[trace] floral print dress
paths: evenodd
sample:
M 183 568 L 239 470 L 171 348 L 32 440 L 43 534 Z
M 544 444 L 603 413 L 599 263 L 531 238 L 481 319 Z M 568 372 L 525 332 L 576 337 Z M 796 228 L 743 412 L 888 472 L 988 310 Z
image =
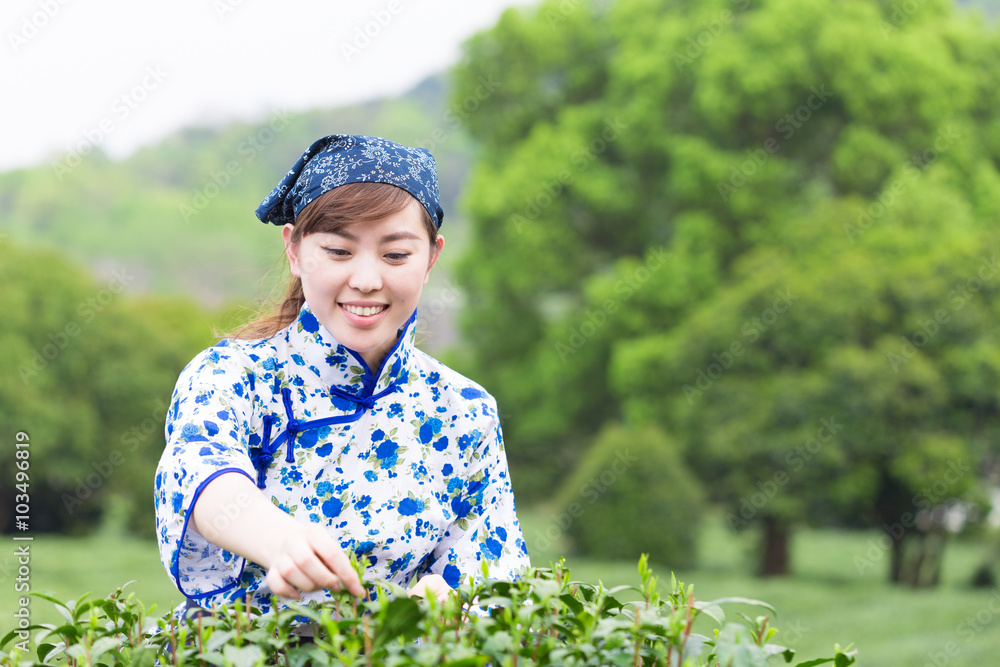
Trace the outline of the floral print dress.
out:
M 201 490 L 218 475 L 231 472 L 245 474 L 279 507 L 299 521 L 324 525 L 346 551 L 353 551 L 368 566 L 363 580 L 384 579 L 404 585 L 426 574 L 440 574 L 454 588 L 464 580 L 481 578 L 484 564 L 491 579 L 515 579 L 529 564 L 516 514 L 495 400 L 477 385 L 414 347 L 415 312 L 377 371 L 373 372 L 358 354 L 339 344 L 305 304 L 296 320 L 272 338 L 247 341 L 224 340 L 196 356 L 179 377 L 166 419 L 166 446 L 154 478 L 157 532 L 162 562 L 181 593 L 204 607 L 241 600 L 265 612 L 271 607 L 265 568 L 210 543 L 188 524 Z M 328 599 L 328 590 L 305 594 L 306 601 Z M 239 511 L 237 498 L 228 510 Z

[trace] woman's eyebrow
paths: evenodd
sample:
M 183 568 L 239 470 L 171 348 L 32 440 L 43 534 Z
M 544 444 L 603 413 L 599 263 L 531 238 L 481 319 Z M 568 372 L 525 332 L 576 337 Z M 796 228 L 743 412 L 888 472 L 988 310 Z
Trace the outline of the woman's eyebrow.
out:
M 388 243 L 400 240 L 422 240 L 419 236 L 411 232 L 405 231 L 401 231 L 399 232 L 391 233 L 384 236 L 379 240 L 383 243 Z
M 421 240 L 421 237 L 411 232 L 405 231 L 400 231 L 385 235 L 379 239 L 380 243 L 389 243 L 401 240 Z M 358 237 L 344 230 L 335 230 L 328 233 L 342 237 L 350 241 L 356 242 L 360 241 Z
M 358 237 L 346 231 L 342 230 L 333 230 L 327 233 L 339 236 L 351 241 L 357 242 L 359 240 Z

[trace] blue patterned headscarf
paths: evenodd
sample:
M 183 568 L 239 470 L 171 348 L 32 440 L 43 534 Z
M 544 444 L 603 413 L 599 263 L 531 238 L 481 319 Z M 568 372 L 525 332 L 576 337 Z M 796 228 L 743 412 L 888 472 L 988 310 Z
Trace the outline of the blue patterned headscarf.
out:
M 359 135 L 330 135 L 313 143 L 280 182 L 256 209 L 256 215 L 262 222 L 280 225 L 292 223 L 308 204 L 329 190 L 349 183 L 364 182 L 386 183 L 404 189 L 419 201 L 427 211 L 436 226 L 440 228 L 444 215 L 441 205 L 435 159 L 426 149 L 409 147 L 382 138 Z

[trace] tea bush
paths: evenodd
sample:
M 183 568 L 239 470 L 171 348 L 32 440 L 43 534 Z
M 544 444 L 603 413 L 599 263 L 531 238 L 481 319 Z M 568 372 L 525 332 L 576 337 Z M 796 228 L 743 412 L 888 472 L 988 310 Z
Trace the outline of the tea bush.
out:
M 121 589 L 104 600 L 79 599 L 68 603 L 34 593 L 56 605 L 66 620 L 62 625 L 26 625 L 10 632 L 0 640 L 0 664 L 11 667 L 201 665 L 248 667 L 273 664 L 297 667 L 329 665 L 448 666 L 568 666 L 641 665 L 759 667 L 771 661 L 792 662 L 795 652 L 769 642 L 776 631 L 769 626 L 770 616 L 728 618 L 722 607 L 737 603 L 775 612 L 768 604 L 738 597 L 705 602 L 694 600 L 692 588 L 671 578 L 669 591 L 661 594 L 644 555 L 639 562 L 641 586 L 612 588 L 572 581 L 562 562 L 549 569 L 533 569 L 517 582 L 490 582 L 464 586 L 444 601 L 408 597 L 402 588 L 381 581 L 364 601 L 343 593 L 323 605 L 290 604 L 286 609 L 261 615 L 239 608 L 179 621 L 169 614 L 155 618 Z M 834 656 L 797 663 L 799 667 L 827 664 L 846 667 L 855 662 L 854 653 L 834 648 Z M 692 631 L 696 619 L 707 619 L 712 630 L 708 634 Z M 302 640 L 302 628 L 312 631 L 313 640 Z

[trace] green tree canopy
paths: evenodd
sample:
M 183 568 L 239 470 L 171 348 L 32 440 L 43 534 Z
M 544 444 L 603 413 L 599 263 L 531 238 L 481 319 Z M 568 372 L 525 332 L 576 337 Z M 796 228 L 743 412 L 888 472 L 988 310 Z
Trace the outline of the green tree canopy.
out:
M 618 419 L 659 422 L 687 443 L 688 458 L 738 519 L 740 503 L 772 484 L 779 469 L 789 477 L 752 518 L 769 529 L 764 571 L 784 571 L 789 527 L 806 519 L 877 525 L 900 520 L 922 489 L 949 474 L 949 461 L 982 462 L 996 431 L 995 279 L 992 272 L 1000 198 L 1000 127 L 992 119 L 999 95 L 1000 44 L 996 32 L 941 0 L 928 0 L 908 12 L 889 2 L 815 0 L 671 2 L 664 0 L 549 2 L 532 11 L 507 11 L 497 26 L 471 40 L 457 75 L 456 99 L 468 96 L 482 73 L 505 71 L 500 91 L 484 100 L 471 128 L 485 148 L 466 199 L 476 233 L 461 275 L 472 295 L 465 325 L 476 345 L 470 364 L 501 401 L 515 482 L 527 496 L 544 494 L 546 480 L 570 467 L 602 424 Z M 788 456 L 812 441 L 820 444 L 808 464 L 792 472 Z M 972 472 L 949 486 L 947 499 L 974 485 Z
M 8 241 L 0 245 L 0 277 L 6 287 L 0 293 L 0 309 L 5 315 L 0 324 L 0 420 L 11 433 L 26 432 L 29 438 L 30 530 L 83 533 L 101 520 L 108 498 L 118 496 L 127 499 L 125 520 L 132 529 L 148 535 L 153 531 L 152 498 L 153 471 L 163 449 L 163 420 L 177 374 L 196 352 L 213 343 L 210 318 L 192 303 L 184 300 L 127 296 L 133 277 L 128 271 L 113 268 L 107 278 L 98 280 L 55 251 L 25 248 Z M 20 491 L 10 483 L 0 487 L 3 509 L 0 518 L 0 530 L 13 530 L 14 494 Z M 0 473 L 8 480 L 15 480 L 15 450 L 10 446 L 0 453 Z

